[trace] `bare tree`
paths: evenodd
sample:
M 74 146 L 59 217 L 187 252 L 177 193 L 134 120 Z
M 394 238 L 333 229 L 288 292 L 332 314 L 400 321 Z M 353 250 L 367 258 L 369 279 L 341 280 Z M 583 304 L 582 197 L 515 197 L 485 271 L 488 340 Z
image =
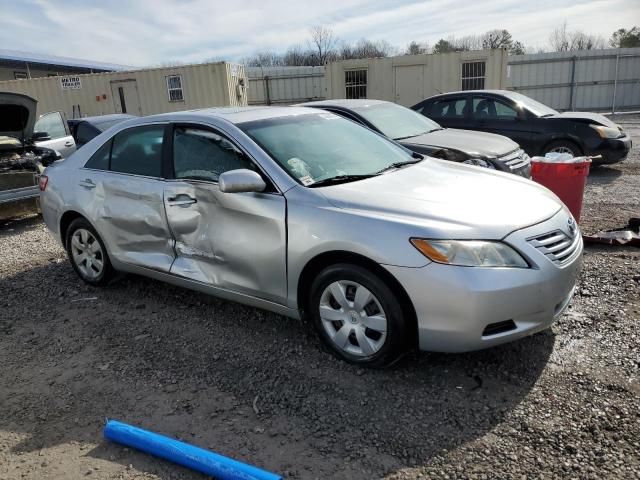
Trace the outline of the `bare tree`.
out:
M 554 29 L 549 39 L 549 43 L 552 51 L 560 52 L 582 50 L 600 49 L 605 47 L 605 40 L 600 36 L 587 34 L 579 30 L 569 31 L 567 27 L 567 21 Z
M 310 33 L 311 37 L 310 44 L 315 53 L 317 62 L 318 65 L 322 65 L 335 56 L 335 48 L 337 41 L 332 29 L 328 27 L 320 25 L 310 27 Z
M 281 66 L 284 64 L 282 56 L 274 52 L 270 51 L 259 51 L 248 57 L 243 58 L 241 61 L 243 63 L 247 66 L 254 67 L 260 67 Z
M 290 47 L 289 47 L 283 56 L 283 63 L 288 66 L 310 66 L 314 64 L 314 52 L 308 49 L 304 49 L 301 45 L 295 45 Z

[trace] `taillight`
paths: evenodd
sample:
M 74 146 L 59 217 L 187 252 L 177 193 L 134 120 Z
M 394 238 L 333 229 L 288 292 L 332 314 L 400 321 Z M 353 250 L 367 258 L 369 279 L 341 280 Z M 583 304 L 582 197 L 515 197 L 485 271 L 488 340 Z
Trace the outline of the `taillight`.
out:
M 46 188 L 48 183 L 48 176 L 44 175 L 41 175 L 39 179 L 39 190 L 41 191 L 45 191 Z

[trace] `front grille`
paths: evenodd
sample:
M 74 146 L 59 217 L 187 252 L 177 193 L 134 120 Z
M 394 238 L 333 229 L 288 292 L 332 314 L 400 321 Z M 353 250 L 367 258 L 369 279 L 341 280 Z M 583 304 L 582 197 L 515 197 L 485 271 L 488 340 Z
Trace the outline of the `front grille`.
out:
M 505 164 L 512 171 L 521 169 L 529 165 L 530 165 L 530 158 L 521 148 L 504 156 L 498 158 L 498 160 Z
M 527 239 L 528 242 L 542 253 L 554 263 L 558 265 L 562 265 L 569 261 L 577 250 L 579 250 L 581 243 L 581 236 L 579 230 L 576 229 L 575 236 L 572 238 L 562 231 L 558 230 Z

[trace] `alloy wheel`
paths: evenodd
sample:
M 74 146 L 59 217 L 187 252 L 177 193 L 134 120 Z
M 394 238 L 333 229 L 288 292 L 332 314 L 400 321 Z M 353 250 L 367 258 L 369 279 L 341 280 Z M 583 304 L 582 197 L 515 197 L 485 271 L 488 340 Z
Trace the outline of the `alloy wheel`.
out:
M 79 228 L 73 234 L 71 238 L 71 251 L 73 260 L 79 271 L 88 279 L 95 279 L 100 276 L 104 268 L 104 254 L 101 245 L 95 236 L 88 229 Z
M 563 146 L 558 146 L 548 151 L 550 152 L 548 153 L 557 153 L 562 154 L 566 153 L 571 155 L 574 156 L 574 154 L 573 150 L 567 147 Z
M 379 301 L 372 292 L 358 282 L 342 280 L 333 282 L 325 288 L 320 299 L 319 312 L 323 327 L 329 338 L 337 348 L 349 354 L 361 357 L 367 357 L 375 354 L 383 347 L 387 334 L 387 317 Z

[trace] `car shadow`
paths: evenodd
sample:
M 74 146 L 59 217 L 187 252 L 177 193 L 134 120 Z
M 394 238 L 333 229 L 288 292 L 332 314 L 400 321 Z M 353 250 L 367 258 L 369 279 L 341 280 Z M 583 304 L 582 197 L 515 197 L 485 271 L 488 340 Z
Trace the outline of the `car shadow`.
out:
M 0 430 L 20 432 L 25 438 L 10 449 L 15 453 L 32 452 L 71 442 L 98 443 L 85 455 L 152 473 L 178 471 L 181 478 L 190 478 L 181 468 L 105 442 L 100 436 L 105 417 L 116 418 L 280 472 L 309 469 L 320 479 L 343 473 L 350 478 L 365 478 L 428 462 L 433 456 L 478 438 L 495 428 L 528 394 L 545 368 L 555 344 L 550 331 L 484 351 L 462 354 L 412 354 L 385 370 L 360 369 L 335 359 L 321 348 L 305 323 L 136 276 L 128 276 L 102 290 L 82 284 L 66 261 L 37 267 L 0 280 L 6 314 L 0 321 L 0 384 L 7 386 L 0 391 Z

